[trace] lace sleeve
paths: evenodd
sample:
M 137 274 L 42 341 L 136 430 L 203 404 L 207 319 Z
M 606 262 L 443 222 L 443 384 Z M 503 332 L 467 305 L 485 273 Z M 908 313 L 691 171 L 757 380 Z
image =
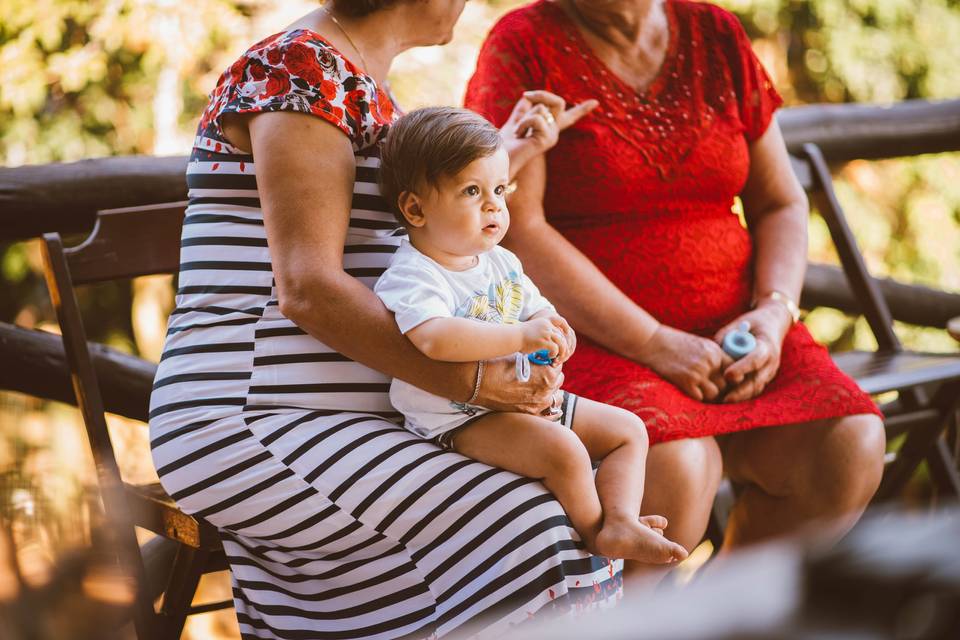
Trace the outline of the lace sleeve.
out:
M 527 25 L 513 15 L 509 15 L 494 26 L 484 43 L 479 54 L 476 69 L 468 84 L 464 100 L 464 105 L 480 114 L 498 127 L 504 124 L 523 91 L 543 88 L 543 73 L 537 61 L 537 57 L 530 47 L 537 40 L 528 33 Z
M 724 11 L 721 19 L 726 23 L 721 31 L 730 34 L 727 46 L 729 63 L 734 87 L 739 103 L 739 115 L 744 128 L 744 135 L 749 143 L 761 137 L 766 130 L 776 110 L 783 102 L 770 77 L 753 50 L 750 40 L 738 19 L 734 15 Z

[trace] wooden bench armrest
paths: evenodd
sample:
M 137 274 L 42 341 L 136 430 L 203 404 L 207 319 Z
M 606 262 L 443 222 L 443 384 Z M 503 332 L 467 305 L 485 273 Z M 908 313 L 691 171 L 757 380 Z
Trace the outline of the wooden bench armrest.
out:
M 125 482 L 132 521 L 134 525 L 145 529 L 164 537 L 198 549 L 219 549 L 221 545 L 214 527 L 181 511 L 158 483 L 147 485 L 133 485 Z

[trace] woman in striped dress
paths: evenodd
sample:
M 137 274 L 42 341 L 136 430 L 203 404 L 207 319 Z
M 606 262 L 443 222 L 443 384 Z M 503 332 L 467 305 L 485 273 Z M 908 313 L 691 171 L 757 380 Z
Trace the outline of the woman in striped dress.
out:
M 549 407 L 563 374 L 542 366 L 528 385 L 515 384 L 511 364 L 491 362 L 480 380 L 480 366 L 428 361 L 399 334 L 392 317 L 371 291 L 403 235 L 377 190 L 378 145 L 393 118 L 393 100 L 381 84 L 394 55 L 407 47 L 447 42 L 465 0 L 336 0 L 247 50 L 222 76 L 200 123 L 187 174 L 190 201 L 183 227 L 179 289 L 152 397 L 150 420 L 153 455 L 163 485 L 183 509 L 218 527 L 231 568 L 237 614 L 243 638 L 419 638 L 461 633 L 495 636 L 535 615 L 573 612 L 614 602 L 621 595 L 620 562 L 587 555 L 555 499 L 538 483 L 441 450 L 399 427 L 388 399 L 389 378 L 396 377 L 443 396 L 507 410 L 537 412 Z M 532 137 L 504 136 L 515 167 L 555 142 L 559 125 L 523 100 L 505 131 L 532 128 Z

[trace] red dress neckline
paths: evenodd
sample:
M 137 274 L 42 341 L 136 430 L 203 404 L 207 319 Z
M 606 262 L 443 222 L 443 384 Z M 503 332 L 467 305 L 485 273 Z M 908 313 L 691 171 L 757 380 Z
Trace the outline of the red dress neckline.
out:
M 558 22 L 567 36 L 587 60 L 598 69 L 600 74 L 610 76 L 613 83 L 624 93 L 632 95 L 639 100 L 648 100 L 658 95 L 669 78 L 675 64 L 679 38 L 677 21 L 672 0 L 664 0 L 664 9 L 668 24 L 668 43 L 664 58 L 655 75 L 645 87 L 638 89 L 624 80 L 604 62 L 589 43 L 580 28 L 558 1 L 550 0 L 541 0 L 542 3 L 550 7 L 556 14 Z

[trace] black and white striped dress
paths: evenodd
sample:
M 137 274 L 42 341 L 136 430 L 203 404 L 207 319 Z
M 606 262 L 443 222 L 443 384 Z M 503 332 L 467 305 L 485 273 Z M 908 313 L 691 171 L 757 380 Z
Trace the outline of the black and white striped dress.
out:
M 574 613 L 614 603 L 622 595 L 621 563 L 587 555 L 559 505 L 541 484 L 442 450 L 400 428 L 388 400 L 389 378 L 341 355 L 303 332 L 279 312 L 252 157 L 227 144 L 218 122 L 222 113 L 289 110 L 321 116 L 350 136 L 356 154 L 357 174 L 343 268 L 371 288 L 398 245 L 398 230 L 376 188 L 377 144 L 393 117 L 391 98 L 314 32 L 299 30 L 278 34 L 255 45 L 223 74 L 200 125 L 187 176 L 190 201 L 183 229 L 179 288 L 152 397 L 150 419 L 152 452 L 163 485 L 184 509 L 218 526 L 231 567 L 237 614 L 243 638 L 427 638 L 462 632 L 490 638 L 537 615 Z

